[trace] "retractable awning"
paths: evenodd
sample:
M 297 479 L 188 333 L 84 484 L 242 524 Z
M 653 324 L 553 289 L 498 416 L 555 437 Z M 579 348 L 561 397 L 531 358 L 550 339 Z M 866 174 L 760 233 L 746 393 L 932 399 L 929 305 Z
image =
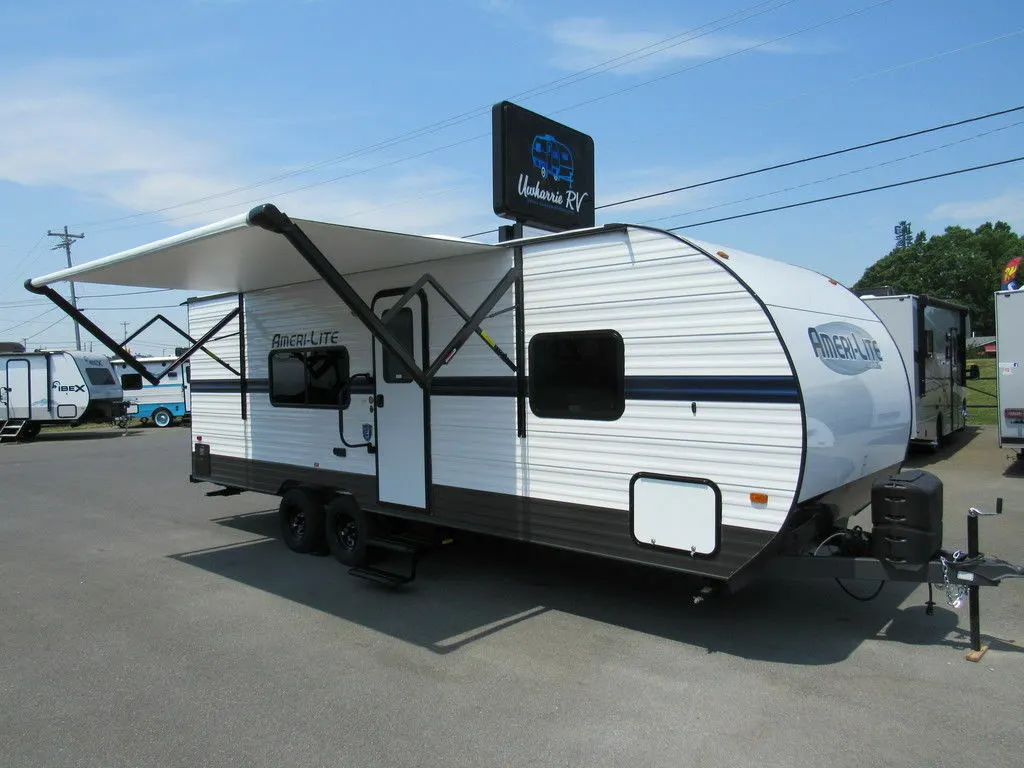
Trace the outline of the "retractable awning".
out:
M 521 380 L 523 372 L 479 325 L 500 299 L 522 276 L 518 264 L 512 267 L 471 315 L 428 272 L 421 276 L 390 311 L 394 312 L 426 285 L 432 285 L 465 322 L 434 360 L 420 364 L 387 327 L 388 316 L 379 319 L 345 277 L 367 271 L 497 251 L 509 246 L 493 246 L 456 238 L 428 237 L 357 228 L 291 218 L 269 203 L 239 216 L 85 264 L 26 281 L 26 289 L 49 298 L 152 384 L 203 346 L 241 311 L 241 303 L 203 336 L 194 344 L 161 373 L 154 376 L 132 355 L 50 286 L 54 283 L 68 281 L 188 290 L 242 293 L 321 279 L 425 390 L 441 367 L 447 364 L 470 335 L 476 333 Z M 522 358 L 521 330 L 517 332 L 517 357 Z
M 253 223 L 249 213 L 238 216 L 80 265 L 31 279 L 29 285 L 39 288 L 63 281 L 215 292 L 245 292 L 318 279 L 318 274 L 282 236 Z M 452 238 L 420 236 L 354 227 L 302 219 L 292 219 L 319 249 L 338 272 L 348 274 L 489 251 L 501 247 Z

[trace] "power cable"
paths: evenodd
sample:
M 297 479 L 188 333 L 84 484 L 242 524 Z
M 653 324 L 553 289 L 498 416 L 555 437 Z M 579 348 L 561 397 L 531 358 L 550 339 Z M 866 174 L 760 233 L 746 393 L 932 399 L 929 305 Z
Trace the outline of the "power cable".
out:
M 62 321 L 69 318 L 62 316 L 48 326 L 42 330 L 31 335 L 25 337 L 26 340 L 34 338 L 44 333 Z
M 17 275 L 19 270 L 24 264 L 31 257 L 47 235 L 43 233 L 25 255 L 11 271 L 13 274 Z M 17 278 L 1 290 L 0 291 L 0 296 L 7 291 L 17 283 Z
M 777 195 L 831 181 L 848 176 L 892 165 L 965 143 L 989 135 L 1018 126 L 1024 125 L 1024 121 L 1019 121 L 1015 123 L 951 142 L 914 153 L 857 169 L 847 171 L 827 177 L 744 198 L 705 207 L 644 220 L 638 223 L 649 224 L 716 209 Z
M 918 178 L 835 195 L 828 196 L 811 200 L 750 212 L 668 228 L 667 231 L 676 231 L 701 226 L 765 214 L 859 195 L 957 175 L 984 169 L 1006 165 L 1024 160 L 1024 155 L 1014 158 Z
M 796 0 L 771 1 L 757 3 L 690 30 L 676 34 L 655 43 L 647 45 L 571 74 L 513 95 L 512 99 L 532 98 L 543 95 L 602 73 L 620 67 L 740 23 L 790 4 Z M 161 208 L 117 218 L 87 222 L 82 227 L 108 224 L 156 214 L 257 188 L 268 184 L 308 173 L 324 167 L 395 146 L 460 124 L 489 112 L 492 107 L 488 104 L 356 150 L 263 179 L 256 182 Z M 747 16 L 728 24 L 715 25 L 750 11 L 756 11 Z M 669 46 L 664 44 L 687 35 L 694 35 Z M 693 34 L 709 27 L 714 27 L 701 34 Z M 648 53 L 642 53 L 658 46 L 664 46 Z M 777 1 L 775 7 L 762 8 Z
M 906 139 L 1024 110 L 1023 105 L 975 117 L 960 120 L 887 138 L 810 156 L 757 169 L 734 174 L 658 192 L 637 196 L 595 207 L 596 211 L 679 192 L 686 191 L 714 184 L 746 177 L 797 165 Z
M 58 307 L 52 306 L 44 312 L 41 312 L 34 317 L 29 317 L 28 321 L 23 321 L 7 328 L 0 332 L 0 334 L 4 334 L 15 329 L 23 326 L 27 326 L 31 323 L 35 323 L 40 317 L 44 317 Z
M 825 26 L 845 20 L 852 17 L 890 3 L 895 0 L 880 0 L 875 3 L 803 28 L 796 31 L 719 56 L 639 83 L 556 110 L 551 114 L 559 114 L 563 112 L 596 103 L 681 74 L 776 43 Z

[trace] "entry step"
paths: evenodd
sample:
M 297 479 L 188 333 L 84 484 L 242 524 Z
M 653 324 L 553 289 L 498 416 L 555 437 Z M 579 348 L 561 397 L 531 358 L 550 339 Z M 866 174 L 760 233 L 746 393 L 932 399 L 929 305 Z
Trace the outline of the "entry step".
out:
M 367 566 L 349 568 L 349 574 L 354 576 L 386 585 L 392 587 L 397 587 L 413 581 L 414 575 L 410 576 Z

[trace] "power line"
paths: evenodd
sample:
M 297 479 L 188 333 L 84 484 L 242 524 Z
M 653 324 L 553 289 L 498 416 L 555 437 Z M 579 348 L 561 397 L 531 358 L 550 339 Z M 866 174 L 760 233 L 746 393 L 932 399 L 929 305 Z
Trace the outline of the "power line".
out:
M 25 255 L 11 271 L 13 274 L 17 275 L 18 271 L 28 260 L 35 252 L 38 247 L 42 242 L 46 235 L 40 235 L 38 239 Z M 17 278 L 16 278 L 0 291 L 2 295 L 17 283 Z
M 553 112 L 555 114 L 596 103 L 681 74 L 745 53 L 767 46 L 828 25 L 833 24 L 893 2 L 893 0 L 880 0 L 878 2 L 826 20 L 784 35 L 686 67 L 627 87 L 568 106 Z
M 65 319 L 65 317 L 59 317 L 58 319 L 44 329 L 40 331 L 25 337 L 26 340 L 34 338 L 44 333 Z M 77 344 L 80 351 L 80 337 L 76 332 L 76 346 Z M 77 328 L 77 322 L 76 324 L 76 330 Z
M 711 185 L 797 165 L 906 139 L 1024 110 L 1024 105 L 1007 109 L 891 137 L 764 167 L 658 192 L 638 196 L 595 207 L 595 210 L 600 210 Z
M 612 70 L 730 27 L 790 4 L 796 0 L 769 0 L 769 2 L 759 2 L 682 33 L 677 33 L 662 40 L 636 49 L 541 85 L 513 95 L 512 99 L 534 98 L 582 81 L 598 74 Z M 164 207 L 117 218 L 88 222 L 82 226 L 93 226 L 119 222 L 160 213 L 261 187 L 268 184 L 308 173 L 324 167 L 395 146 L 460 124 L 489 112 L 492 107 L 487 104 L 391 138 L 330 158 L 248 184 Z M 748 12 L 747 16 L 727 24 L 721 23 Z M 348 177 L 343 176 L 322 183 L 329 183 Z M 686 39 L 665 45 L 681 37 Z M 776 3 L 772 8 L 762 8 Z M 694 34 L 706 29 L 702 34 Z
M 32 323 L 43 317 L 59 307 L 54 306 L 27 320 L 20 322 L 1 331 L 0 332 L 4 334 L 19 327 Z
M 743 218 L 805 206 L 908 185 L 1014 163 L 1024 160 L 1024 155 L 1014 158 L 918 178 L 874 187 L 771 208 L 688 224 L 670 228 L 666 231 L 674 231 Z
M 138 310 L 161 309 L 180 307 L 182 304 L 173 304 L 171 305 L 145 306 L 125 307 L 96 307 L 82 308 L 82 311 L 88 311 L 92 312 L 97 311 L 110 311 L 133 310 Z
M 648 224 L 678 218 L 682 216 L 695 214 L 768 197 L 824 183 L 870 170 L 874 170 L 955 146 L 998 132 L 1022 125 L 1024 121 L 1018 122 L 968 137 L 897 158 L 857 169 L 847 171 L 827 177 L 740 199 L 691 210 L 681 213 L 676 213 L 644 220 L 640 224 Z

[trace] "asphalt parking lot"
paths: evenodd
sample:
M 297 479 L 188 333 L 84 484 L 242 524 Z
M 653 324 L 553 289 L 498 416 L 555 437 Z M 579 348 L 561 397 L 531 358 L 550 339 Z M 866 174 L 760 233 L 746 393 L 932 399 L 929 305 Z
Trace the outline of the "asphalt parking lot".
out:
M 291 554 L 276 537 L 275 499 L 254 495 L 206 499 L 208 487 L 188 484 L 188 432 L 179 429 L 45 433 L 33 444 L 0 446 L 0 767 L 255 766 L 799 766 L 1019 766 L 1024 729 L 1024 579 L 982 592 L 983 634 L 991 649 L 980 664 L 967 663 L 967 610 L 952 611 L 936 590 L 936 615 L 925 616 L 926 587 L 889 584 L 872 603 L 851 601 L 831 582 L 760 581 L 734 596 L 694 606 L 687 579 L 529 547 L 462 539 L 425 559 L 412 587 L 393 592 L 350 577 L 330 558 Z M 964 544 L 964 514 L 969 505 L 993 508 L 996 495 L 1005 497 L 1005 514 L 982 521 L 982 549 L 1015 562 L 1024 561 L 1024 471 L 1010 470 L 991 430 L 971 430 L 937 456 L 914 455 L 909 463 L 937 473 L 945 484 L 945 545 L 950 549 Z M 875 585 L 850 585 L 866 594 Z

